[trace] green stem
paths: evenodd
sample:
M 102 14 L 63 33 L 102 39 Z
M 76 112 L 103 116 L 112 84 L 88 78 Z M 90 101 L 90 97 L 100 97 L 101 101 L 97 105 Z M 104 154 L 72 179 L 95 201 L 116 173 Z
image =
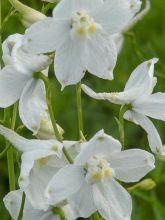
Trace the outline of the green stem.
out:
M 123 149 L 124 147 L 125 138 L 124 125 L 124 117 L 123 119 L 124 114 L 126 111 L 131 109 L 132 108 L 131 105 L 124 105 L 122 106 L 121 107 L 119 113 L 119 118 L 117 119 L 116 120 L 118 124 L 119 130 L 120 141 L 122 146 Z
M 79 127 L 79 133 L 80 139 L 81 139 L 83 132 L 83 123 L 82 108 L 81 93 L 81 82 L 79 82 L 76 86 L 76 90 L 77 104 L 78 121 Z
M 97 211 L 95 214 L 94 212 L 93 216 L 92 214 L 93 220 L 100 220 L 100 217 Z
M 24 191 L 22 194 L 21 206 L 20 207 L 19 214 L 17 220 L 22 220 L 23 216 L 24 207 L 25 203 L 25 196 L 26 198 Z
M 9 185 L 10 191 L 16 190 L 15 189 L 15 173 L 14 168 L 13 149 L 12 144 L 11 146 L 9 142 L 6 142 L 6 148 L 8 148 L 7 155 L 8 166 L 9 178 Z M 13 109 L 11 123 L 10 125 L 10 111 L 11 113 L 10 109 L 5 110 L 7 111 L 5 115 L 5 119 L 7 127 L 11 127 L 12 130 L 14 130 L 16 121 L 17 111 L 17 104 L 14 104 Z
M 11 145 L 7 145 L 4 150 L 0 153 L 0 159 L 4 157 L 10 146 Z
M 51 100 L 51 83 L 48 77 L 47 77 L 43 74 L 40 72 L 38 72 L 33 74 L 33 77 L 37 79 L 41 79 L 44 82 L 46 90 L 46 99 L 49 113 L 52 124 L 54 131 L 54 133 L 58 141 L 62 142 L 63 141 L 63 137 L 60 134 L 57 127 L 56 121 L 53 110 Z M 70 156 L 67 151 L 65 147 L 63 145 L 63 152 L 65 156 L 68 161 L 68 162 L 72 164 L 73 162 L 72 158 Z

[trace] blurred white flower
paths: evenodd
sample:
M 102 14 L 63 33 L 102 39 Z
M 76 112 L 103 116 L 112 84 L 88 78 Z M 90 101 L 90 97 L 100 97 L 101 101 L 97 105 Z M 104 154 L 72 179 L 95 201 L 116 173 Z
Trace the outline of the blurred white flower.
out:
M 36 135 L 39 131 L 38 137 L 41 138 L 49 138 L 53 136 L 53 130 L 48 112 L 48 108 L 46 102 L 45 86 L 42 80 L 37 80 L 33 78 L 33 73 L 38 72 L 44 70 L 43 72 L 46 76 L 48 71 L 49 70 L 45 70 L 51 62 L 50 56 L 40 55 L 33 55 L 25 51 L 22 47 L 22 41 L 23 35 L 15 34 L 8 37 L 4 42 L 2 46 L 3 52 L 3 60 L 6 66 L 0 71 L 0 107 L 7 107 L 15 103 L 19 98 L 19 111 L 20 117 L 24 124 L 29 129 Z M 46 133 L 46 127 L 44 131 L 46 135 L 43 137 L 42 132 L 43 128 L 43 124 L 49 124 L 49 132 Z M 60 133 L 63 132 L 59 126 Z
M 113 78 L 113 70 L 115 66 L 117 57 L 117 50 L 113 40 L 113 35 L 120 32 L 128 25 L 135 14 L 139 11 L 141 4 L 141 0 L 110 0 L 106 1 L 98 0 L 62 0 L 55 8 L 53 12 L 53 17 L 47 18 L 32 25 L 26 32 L 23 42 L 24 48 L 25 48 L 32 53 L 44 53 L 56 51 L 54 66 L 55 64 L 55 72 L 56 76 L 63 88 L 68 85 L 75 84 L 83 78 L 86 70 L 100 78 L 112 80 Z
M 87 218 L 93 213 L 98 210 L 104 219 L 109 220 L 127 220 L 131 218 L 132 203 L 130 195 L 127 192 L 116 180 L 127 182 L 135 182 L 139 180 L 155 167 L 154 164 L 155 160 L 152 154 L 148 153 L 147 151 L 136 149 L 121 151 L 121 143 L 101 130 L 88 142 L 82 143 L 82 149 L 75 159 L 75 164 L 66 166 L 58 171 L 50 181 L 46 190 L 46 196 L 50 204 L 56 204 L 66 199 L 74 210 L 77 210 L 78 215 L 81 217 Z
M 165 154 L 165 150 L 163 146 L 159 135 L 155 127 L 151 121 L 147 116 L 157 119 L 165 121 L 165 93 L 160 92 L 152 94 L 154 87 L 156 84 L 157 80 L 154 76 L 154 64 L 159 60 L 154 58 L 141 64 L 134 70 L 126 84 L 125 88 L 123 92 L 107 93 L 96 93 L 88 87 L 82 84 L 82 88 L 86 94 L 93 98 L 98 99 L 107 100 L 113 103 L 117 104 L 126 105 L 130 105 L 131 109 L 124 114 L 124 118 L 135 123 L 140 125 L 148 134 L 148 139 L 151 149 L 154 153 L 163 155 Z
M 46 211 L 35 209 L 33 207 L 30 203 L 26 197 L 25 199 L 25 203 L 24 207 L 22 220 L 60 220 L 60 216 L 56 214 L 53 213 L 52 208 L 54 207 L 48 207 L 50 208 Z M 18 218 L 19 213 L 22 199 L 22 194 L 23 194 L 21 190 L 17 190 L 10 192 L 5 196 L 3 200 L 6 208 L 9 212 L 13 220 L 17 220 Z M 75 220 L 76 218 L 76 216 L 74 212 L 68 204 L 62 207 L 64 213 L 68 220 Z

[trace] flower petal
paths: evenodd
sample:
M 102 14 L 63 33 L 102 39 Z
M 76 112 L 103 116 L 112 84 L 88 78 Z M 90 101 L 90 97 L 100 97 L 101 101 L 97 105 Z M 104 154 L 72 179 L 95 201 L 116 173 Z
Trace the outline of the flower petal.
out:
M 155 164 L 154 166 L 155 161 L 154 156 L 148 152 L 143 150 L 137 149 L 130 149 L 132 150 L 127 150 L 112 154 L 109 159 L 110 165 L 114 170 L 115 172 L 115 177 L 120 180 L 126 182 L 134 182 L 138 181 L 150 171 L 155 168 Z
M 29 76 L 27 76 L 18 72 L 13 66 L 9 65 L 0 70 L 0 107 L 5 108 L 13 104 L 19 99 L 24 88 L 29 79 Z
M 78 42 L 76 43 L 68 39 L 63 46 L 59 48 L 56 52 L 55 61 L 54 63 L 55 67 L 55 74 L 62 87 L 63 88 L 68 85 L 76 84 L 78 82 L 82 79 L 85 73 L 84 71 L 86 70 L 85 68 L 84 57 L 85 56 L 84 51 L 83 44 Z
M 103 130 L 98 131 L 95 135 L 89 142 L 82 144 L 82 149 L 81 151 L 75 159 L 75 164 L 82 165 L 92 156 L 95 155 L 100 155 L 106 157 L 107 157 L 114 152 L 119 152 L 121 149 L 121 145 L 119 141 L 113 138 L 113 137 L 106 134 L 105 134 Z
M 65 19 L 71 19 L 72 14 L 75 12 L 80 10 L 84 10 L 88 12 L 95 9 L 100 6 L 103 2 L 102 0 L 89 0 L 91 1 L 85 0 L 71 0 L 68 2 L 67 0 L 63 0 L 54 8 L 53 12 L 53 16 L 56 18 Z
M 70 197 L 79 190 L 82 185 L 84 181 L 84 173 L 83 168 L 79 166 L 69 165 L 62 168 L 54 175 L 54 176 L 49 183 L 46 190 L 46 196 L 48 200 L 49 204 L 55 205 L 56 204 Z
M 146 131 L 148 135 L 148 139 L 150 147 L 153 153 L 160 154 L 164 154 L 165 152 L 163 150 L 162 142 L 158 133 L 158 132 L 152 122 L 145 116 L 141 114 L 134 111 L 127 111 L 124 116 L 124 118 L 130 121 L 132 121 L 137 124 L 138 124 Z
M 140 100 L 136 100 L 138 101 L 134 103 L 134 110 L 144 115 L 146 115 L 153 118 L 165 121 L 165 93 L 158 92 L 158 93 L 153 94 L 147 97 L 147 99 Z
M 72 196 L 71 197 L 68 201 L 71 206 L 72 208 L 73 206 L 73 210 L 76 210 L 77 215 L 80 217 L 87 218 L 93 214 L 97 210 L 94 204 L 93 197 L 92 186 L 87 184 L 88 183 L 84 183 L 81 188 L 77 193 Z
M 55 152 L 43 150 L 37 150 L 35 151 L 27 152 L 22 155 L 21 173 L 19 179 L 19 185 L 21 189 L 25 192 L 26 196 L 31 204 L 34 208 L 39 209 L 47 210 L 48 208 L 48 204 L 45 199 L 44 192 L 49 182 L 53 176 L 58 170 L 58 168 L 49 166 L 49 160 L 53 160 L 54 156 L 56 161 L 56 157 Z
M 61 46 L 65 41 L 68 38 L 70 27 L 69 21 L 63 20 L 56 20 L 52 18 L 47 18 L 43 20 L 42 20 L 31 25 L 29 29 L 26 30 L 25 35 L 23 39 L 23 48 L 29 52 L 32 53 L 42 53 L 51 52 L 55 51 L 56 48 Z
M 110 34 L 114 34 L 120 32 L 124 29 L 124 27 L 128 25 L 128 24 L 132 18 L 136 13 L 136 12 L 140 10 L 141 2 L 141 1 L 118 0 L 113 0 L 109 1 L 104 1 L 104 4 L 97 10 L 92 13 L 91 14 L 95 21 L 103 26 Z
M 142 97 L 144 97 L 144 95 L 148 95 L 152 93 L 153 87 L 155 84 L 155 78 L 153 77 L 154 73 L 154 64 L 157 63 L 158 59 L 157 58 L 153 58 L 153 59 L 146 61 L 139 65 L 132 73 L 126 84 L 124 91 L 128 91 L 137 88 L 141 92 L 138 96 L 141 94 Z
M 23 35 L 19 34 L 14 34 L 12 35 L 11 35 L 7 38 L 6 39 L 3 43 L 2 46 L 3 55 L 2 57 L 5 64 L 5 65 L 10 64 L 11 64 L 11 54 L 12 50 L 16 43 L 19 44 L 23 43 L 22 42 L 22 39 Z
M 25 199 L 25 203 L 23 212 L 23 216 L 22 220 L 30 220 L 28 219 L 35 220 L 56 220 L 60 220 L 60 218 L 59 216 L 52 213 L 51 210 L 49 210 L 45 212 L 42 210 L 37 210 L 33 208 L 27 199 L 26 197 Z M 10 192 L 5 196 L 3 200 L 6 208 L 9 212 L 12 218 L 12 219 L 17 220 L 17 218 L 19 214 L 22 198 L 22 191 L 20 190 L 17 190 Z
M 12 130 L 5 127 L 1 125 L 0 126 L 0 134 L 2 135 L 10 142 L 19 150 L 23 152 L 34 150 L 41 150 L 39 149 L 49 150 L 56 153 L 60 158 L 62 154 L 62 147 L 63 147 L 62 143 L 56 140 L 42 140 L 32 139 L 30 140 L 23 137 L 19 135 L 15 132 Z
M 115 66 L 117 58 L 117 51 L 114 43 L 112 39 L 108 36 L 102 33 L 96 33 L 85 43 L 87 43 L 86 48 L 87 48 L 85 56 L 86 62 L 86 69 L 94 75 L 98 76 L 99 78 L 112 80 L 113 78 L 113 70 Z
M 111 219 L 112 220 L 130 220 L 131 218 L 132 205 L 131 198 L 127 191 L 118 183 L 115 180 L 111 179 L 110 181 L 106 183 L 102 183 L 93 185 L 93 190 L 94 202 L 101 216 L 107 220 Z
M 52 59 L 48 56 L 41 54 L 39 55 L 35 55 L 31 53 L 29 53 L 22 48 L 22 42 L 21 45 L 17 44 L 13 47 L 12 54 L 12 65 L 14 65 L 17 70 L 26 74 L 30 74 L 30 75 L 34 72 L 39 72 L 46 69 L 51 63 L 52 61 Z
M 25 126 L 35 134 L 36 134 L 40 127 L 41 120 L 48 115 L 47 114 L 47 109 L 46 100 L 45 95 L 46 97 L 44 83 L 40 80 L 31 79 L 29 81 L 24 89 L 19 102 L 19 111 L 20 117 Z
M 95 99 L 100 100 L 107 100 L 112 103 L 117 104 L 123 105 L 132 103 L 136 98 L 138 96 L 141 94 L 141 91 L 138 89 L 137 88 L 129 90 L 124 92 L 119 92 L 105 93 L 96 93 L 91 89 L 87 86 L 83 84 L 82 83 L 81 87 L 84 92 L 89 96 Z

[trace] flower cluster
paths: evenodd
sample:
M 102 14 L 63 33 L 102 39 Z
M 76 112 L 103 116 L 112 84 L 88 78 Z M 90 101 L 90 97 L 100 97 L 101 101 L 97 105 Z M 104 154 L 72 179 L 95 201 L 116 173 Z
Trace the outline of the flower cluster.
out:
M 80 217 L 85 218 L 113 220 L 131 220 L 132 202 L 130 194 L 123 183 L 131 183 L 140 181 L 146 174 L 155 168 L 155 160 L 153 154 L 141 149 L 135 148 L 124 150 L 124 137 L 123 118 L 139 125 L 147 132 L 149 145 L 153 153 L 161 156 L 165 156 L 165 151 L 158 132 L 149 117 L 165 121 L 165 93 L 152 93 L 157 81 L 154 75 L 154 64 L 159 60 L 155 58 L 144 62 L 135 69 L 127 82 L 123 92 L 97 93 L 80 82 L 86 73 L 90 73 L 102 79 L 113 80 L 113 71 L 115 67 L 118 55 L 123 46 L 124 34 L 129 29 L 146 14 L 150 7 L 150 3 L 146 0 L 146 7 L 141 10 L 141 0 L 61 0 L 53 10 L 53 17 L 47 17 L 42 13 L 24 5 L 17 0 L 10 0 L 11 4 L 22 14 L 23 23 L 27 28 L 24 35 L 18 34 L 11 35 L 2 44 L 4 66 L 0 72 L 0 107 L 5 109 L 6 115 L 10 106 L 14 105 L 13 114 L 9 113 L 0 127 L 0 133 L 7 141 L 7 151 L 11 151 L 11 157 L 8 157 L 8 164 L 12 164 L 13 156 L 12 151 L 14 147 L 21 155 L 20 174 L 18 180 L 19 189 L 12 187 L 13 179 L 9 178 L 11 191 L 4 197 L 4 205 L 14 220 L 37 220 L 41 219 L 45 220 L 62 219 L 74 220 Z M 118 121 L 120 133 L 120 141 L 105 133 L 103 129 L 99 131 L 88 141 L 84 138 L 83 131 L 81 100 L 81 88 L 89 96 L 95 99 L 108 101 L 122 106 L 121 116 Z M 56 123 L 52 105 L 51 80 L 48 75 L 49 66 L 54 63 L 54 73 L 63 90 L 67 85 L 77 85 L 78 114 L 80 139 L 75 141 L 63 139 L 64 130 Z M 29 139 L 19 134 L 20 126 L 15 130 L 16 105 L 19 100 L 19 115 L 23 125 L 33 133 L 35 139 Z M 14 171 L 9 167 L 10 175 Z

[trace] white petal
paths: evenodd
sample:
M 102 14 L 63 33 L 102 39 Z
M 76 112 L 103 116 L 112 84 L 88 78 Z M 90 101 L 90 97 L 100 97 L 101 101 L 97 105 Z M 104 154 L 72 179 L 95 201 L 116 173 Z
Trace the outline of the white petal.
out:
M 103 130 L 98 131 L 93 138 L 83 146 L 83 143 L 82 145 L 82 149 L 81 151 L 75 159 L 75 163 L 80 165 L 81 164 L 83 165 L 90 157 L 96 155 L 100 155 L 106 157 L 107 157 L 114 152 L 119 152 L 121 149 L 121 145 L 119 141 L 113 138 L 113 137 L 106 134 L 105 134 Z
M 159 134 L 152 122 L 145 116 L 139 113 L 132 111 L 127 111 L 125 115 L 124 114 L 124 118 L 130 121 L 132 121 L 138 124 L 146 131 L 148 135 L 148 139 L 150 147 L 153 153 L 160 154 L 164 154 L 165 152 L 163 152 L 162 142 L 160 138 Z
M 32 206 L 37 209 L 41 209 L 46 210 L 48 209 L 48 205 L 45 198 L 44 193 L 45 190 L 49 182 L 53 176 L 58 170 L 58 168 L 53 167 L 49 166 L 48 161 L 57 156 L 50 152 L 42 150 L 38 151 L 33 151 L 25 153 L 24 153 L 22 157 L 21 172 L 19 180 L 19 185 L 21 189 L 25 192 L 28 199 Z
M 130 220 L 131 218 L 132 205 L 131 198 L 127 191 L 118 183 L 114 180 L 112 178 L 109 182 L 101 184 L 102 183 L 93 185 L 93 190 L 94 202 L 99 212 L 102 216 L 104 218 L 107 220 Z
M 140 100 L 134 103 L 134 110 L 144 115 L 146 115 L 153 118 L 165 121 L 165 93 L 159 93 L 161 92 L 150 95 L 146 98 L 148 99 Z
M 129 24 L 124 30 L 123 32 L 127 32 L 128 31 L 134 26 L 135 26 L 138 21 L 142 20 L 145 15 L 147 14 L 151 7 L 151 5 L 150 0 L 146 0 L 144 9 L 143 9 L 133 18 Z
M 152 93 L 153 87 L 153 83 L 155 82 L 155 78 L 153 77 L 154 73 L 154 64 L 157 63 L 158 59 L 157 58 L 153 58 L 153 59 L 146 61 L 139 65 L 132 73 L 129 79 L 126 84 L 124 91 L 128 91 L 136 88 L 140 90 L 142 98 L 144 95 L 148 95 Z M 137 95 L 140 96 L 140 94 Z
M 65 216 L 67 216 L 67 220 L 75 220 L 79 217 L 77 213 L 76 214 L 75 210 L 73 210 L 69 204 L 66 205 L 62 207 L 62 208 L 64 212 Z
M 46 190 L 46 196 L 48 200 L 49 204 L 55 205 L 56 204 L 70 197 L 80 189 L 84 181 L 84 172 L 82 167 L 72 165 L 68 165 L 58 171 L 50 181 Z
M 130 149 L 132 150 L 127 150 L 112 154 L 109 159 L 110 165 L 114 170 L 115 172 L 115 177 L 120 180 L 126 182 L 134 182 L 138 181 L 143 177 L 150 171 L 155 168 L 155 164 L 154 166 L 155 161 L 154 156 L 148 152 L 143 150 L 137 149 Z
M 19 104 L 19 111 L 20 117 L 25 126 L 30 130 L 36 134 L 40 127 L 41 120 L 42 120 L 47 113 L 47 108 L 45 94 L 45 88 L 44 83 L 40 80 L 31 79 L 27 84 L 22 93 Z
M 55 62 L 54 61 L 55 69 L 55 74 L 62 87 L 63 88 L 68 85 L 70 85 L 78 83 L 83 77 L 85 73 L 86 72 L 82 72 L 86 70 L 85 68 L 84 57 L 85 56 L 84 51 L 83 44 L 82 44 L 77 41 L 78 42 L 74 42 L 69 39 L 56 51 Z
M 41 55 L 36 55 L 29 53 L 22 48 L 18 43 L 17 45 L 15 45 L 12 51 L 12 64 L 17 70 L 26 74 L 32 74 L 32 72 L 39 72 L 46 69 L 51 63 L 52 61 L 50 57 L 45 55 L 39 54 Z M 22 43 L 21 44 L 22 46 Z
M 56 140 L 40 140 L 32 139 L 30 140 L 23 137 L 19 135 L 15 132 L 10 129 L 7 128 L 1 125 L 0 126 L 0 134 L 2 135 L 10 142 L 19 150 L 24 152 L 34 150 L 41 150 L 39 149 L 49 150 L 53 152 L 53 151 L 60 157 L 62 153 L 62 147 L 63 147 L 62 143 L 61 143 Z
M 119 54 L 122 49 L 122 48 L 124 41 L 124 35 L 119 33 L 115 34 L 111 36 L 113 39 L 117 48 L 117 53 Z
M 10 64 L 11 64 L 11 53 L 13 48 L 17 43 L 20 44 L 22 43 L 22 39 L 23 35 L 19 34 L 15 34 L 11 35 L 3 42 L 2 47 L 3 55 L 2 57 L 5 64 L 5 65 Z
M 85 0 L 71 0 L 68 2 L 67 0 L 63 0 L 54 8 L 53 15 L 55 18 L 66 19 L 71 19 L 72 14 L 76 11 L 83 10 L 87 11 L 88 12 L 95 9 L 101 5 L 103 1 L 101 0 L 89 0 L 91 1 Z
M 51 211 L 52 210 L 49 210 L 45 212 L 42 210 L 37 210 L 33 208 L 27 199 L 26 197 L 25 199 L 25 203 L 24 207 L 23 216 L 22 220 L 56 220 L 60 220 L 60 218 L 58 215 L 54 215 Z M 5 204 L 5 206 L 9 212 L 11 216 L 14 220 L 18 220 L 17 219 L 20 209 L 22 197 L 22 192 L 21 190 L 17 190 L 9 193 L 5 196 L 3 200 Z
M 110 1 L 104 1 L 104 4 L 96 11 L 93 12 L 95 13 L 91 13 L 95 21 L 103 26 L 110 34 L 114 34 L 120 32 L 124 29 L 125 26 L 127 26 L 131 19 L 140 8 L 141 3 L 140 1 L 136 1 L 135 7 L 134 10 L 132 10 L 132 6 L 134 7 L 132 4 L 132 0 L 131 2 L 127 0 L 112 0 Z
M 15 103 L 20 97 L 24 87 L 28 81 L 29 80 L 29 76 L 27 76 L 18 72 L 13 66 L 9 65 L 0 70 L 0 107 L 5 108 Z
M 52 18 L 47 18 L 43 20 L 42 20 L 31 25 L 29 29 L 26 30 L 25 35 L 23 41 L 23 46 L 28 52 L 33 53 L 42 53 L 51 52 L 55 51 L 55 49 L 63 44 L 68 37 L 70 29 L 70 26 L 69 21 L 63 20 L 56 20 Z
M 97 210 L 94 204 L 93 197 L 92 186 L 87 184 L 88 183 L 84 183 L 79 191 L 71 197 L 68 201 L 71 206 L 72 208 L 73 206 L 73 210 L 76 210 L 77 215 L 80 217 L 87 218 L 93 214 Z
M 96 33 L 86 42 L 87 44 L 87 48 L 85 56 L 86 62 L 86 69 L 94 75 L 98 76 L 100 78 L 112 80 L 113 78 L 113 70 L 115 66 L 117 58 L 117 53 L 115 45 L 112 39 L 102 33 Z
M 127 91 L 121 92 L 103 93 L 96 93 L 91 89 L 87 86 L 83 84 L 82 85 L 82 90 L 89 96 L 95 99 L 100 100 L 107 100 L 112 103 L 117 104 L 123 105 L 132 103 L 140 94 L 141 96 L 141 90 L 136 88 L 132 89 Z

